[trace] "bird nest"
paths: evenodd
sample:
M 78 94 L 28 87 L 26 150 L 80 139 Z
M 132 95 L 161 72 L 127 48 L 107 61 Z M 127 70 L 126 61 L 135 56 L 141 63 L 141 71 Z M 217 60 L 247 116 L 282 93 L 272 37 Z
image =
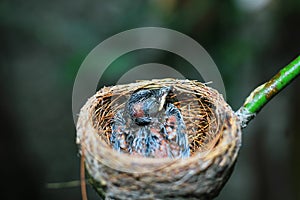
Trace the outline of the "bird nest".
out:
M 81 110 L 77 125 L 77 143 L 85 157 L 85 166 L 92 184 L 101 196 L 111 199 L 210 199 L 217 196 L 231 174 L 241 142 L 241 132 L 237 117 L 221 95 L 215 90 L 197 81 L 168 79 L 159 79 L 161 80 L 141 81 L 135 83 L 105 87 L 100 90 L 88 100 Z M 189 157 L 171 157 L 151 156 L 147 157 L 127 151 L 116 150 L 113 146 L 111 137 L 113 133 L 112 126 L 113 121 L 119 111 L 125 112 L 126 106 L 133 93 L 142 89 L 152 90 L 167 87 L 172 88 L 166 97 L 166 101 L 170 102 L 179 110 L 184 122 L 186 138 L 188 143 Z

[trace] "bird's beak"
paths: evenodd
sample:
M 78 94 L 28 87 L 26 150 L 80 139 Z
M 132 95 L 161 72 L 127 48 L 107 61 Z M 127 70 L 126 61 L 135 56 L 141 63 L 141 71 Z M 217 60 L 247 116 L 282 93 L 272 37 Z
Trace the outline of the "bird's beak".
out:
M 161 111 L 162 110 L 164 105 L 166 101 L 166 96 L 167 98 L 168 93 L 166 93 L 161 97 L 160 102 L 160 103 L 158 111 Z

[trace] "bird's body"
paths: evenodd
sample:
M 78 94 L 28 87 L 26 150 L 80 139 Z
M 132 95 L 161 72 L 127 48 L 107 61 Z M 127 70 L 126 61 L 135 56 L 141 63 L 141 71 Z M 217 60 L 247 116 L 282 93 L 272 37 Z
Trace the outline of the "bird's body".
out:
M 166 101 L 166 96 L 171 92 L 171 87 L 163 87 L 159 89 L 144 89 L 136 91 L 130 97 L 124 108 L 117 111 L 112 121 L 112 132 L 110 140 L 114 149 L 122 152 L 126 152 L 136 156 L 161 158 L 168 157 L 172 158 L 189 157 L 189 146 L 186 133 L 186 128 L 181 114 L 178 108 L 171 103 Z

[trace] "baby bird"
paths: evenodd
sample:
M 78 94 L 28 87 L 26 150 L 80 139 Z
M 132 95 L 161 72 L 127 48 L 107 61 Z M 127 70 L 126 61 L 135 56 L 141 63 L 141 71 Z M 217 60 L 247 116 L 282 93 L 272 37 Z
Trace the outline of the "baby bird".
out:
M 151 121 L 152 117 L 155 117 L 156 114 L 163 109 L 163 107 L 165 104 L 167 95 L 171 91 L 171 87 L 163 87 L 160 89 L 151 89 L 153 90 L 146 89 L 142 89 L 137 91 L 132 94 L 126 106 L 128 111 L 131 118 L 137 125 L 141 126 L 148 125 Z
M 189 157 L 189 146 L 186 133 L 186 129 L 183 118 L 178 108 L 171 103 L 167 102 L 167 97 L 173 87 L 163 87 L 158 89 L 141 89 L 133 93 L 130 97 L 124 108 L 117 111 L 111 123 L 112 129 L 112 133 L 110 139 L 113 148 L 119 151 L 128 153 L 136 156 L 162 158 L 166 157 L 175 158 L 184 158 Z

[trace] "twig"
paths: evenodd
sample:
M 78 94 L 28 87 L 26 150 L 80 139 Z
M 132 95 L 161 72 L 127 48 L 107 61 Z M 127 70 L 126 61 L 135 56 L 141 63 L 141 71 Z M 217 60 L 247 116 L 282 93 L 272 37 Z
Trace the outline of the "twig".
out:
M 82 200 L 87 200 L 86 184 L 85 177 L 85 160 L 84 149 L 83 147 L 81 156 L 80 171 L 81 186 Z
M 246 100 L 243 105 L 236 113 L 240 120 L 241 128 L 245 128 L 248 124 L 265 105 L 277 94 L 296 78 L 300 73 L 300 56 L 299 56 L 285 67 L 278 73 L 269 81 L 255 89 Z
M 47 189 L 56 189 L 69 188 L 76 187 L 80 186 L 81 182 L 80 180 L 75 180 L 71 181 L 63 182 L 51 183 L 47 183 L 46 186 Z

